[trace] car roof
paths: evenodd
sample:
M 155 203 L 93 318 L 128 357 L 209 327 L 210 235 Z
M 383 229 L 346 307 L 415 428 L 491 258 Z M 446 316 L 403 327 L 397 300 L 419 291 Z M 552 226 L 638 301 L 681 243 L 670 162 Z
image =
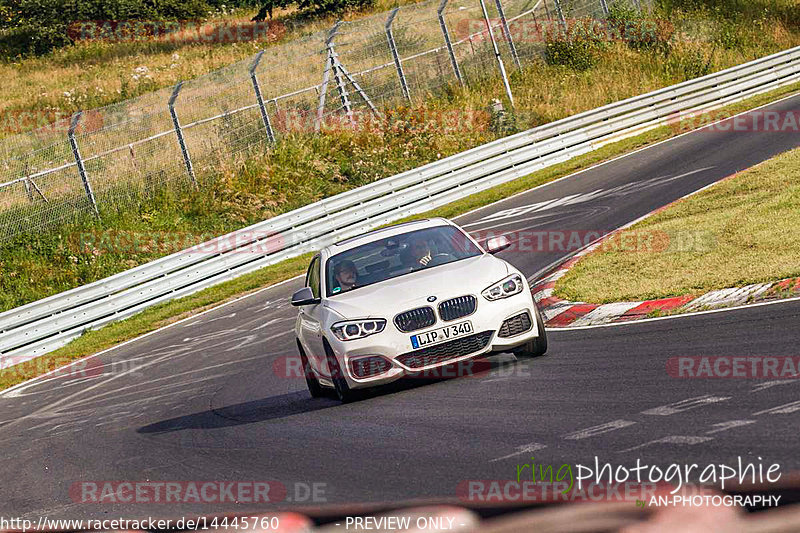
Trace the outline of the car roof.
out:
M 449 220 L 442 218 L 432 218 L 401 223 L 392 226 L 376 229 L 363 234 L 345 239 L 323 249 L 323 255 L 327 256 L 331 256 L 379 239 L 402 234 L 412 230 L 448 225 L 453 225 Z

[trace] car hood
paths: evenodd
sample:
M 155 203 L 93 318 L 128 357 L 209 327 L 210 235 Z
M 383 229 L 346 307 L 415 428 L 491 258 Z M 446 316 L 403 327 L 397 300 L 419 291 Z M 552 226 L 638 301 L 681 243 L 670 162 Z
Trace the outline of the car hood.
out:
M 431 305 L 426 299 L 435 295 L 437 303 L 450 298 L 468 294 L 479 295 L 481 291 L 509 274 L 511 270 L 506 262 L 489 254 L 478 256 L 403 275 L 326 299 L 324 305 L 346 319 L 380 317 L 389 320 L 397 313 L 420 306 Z

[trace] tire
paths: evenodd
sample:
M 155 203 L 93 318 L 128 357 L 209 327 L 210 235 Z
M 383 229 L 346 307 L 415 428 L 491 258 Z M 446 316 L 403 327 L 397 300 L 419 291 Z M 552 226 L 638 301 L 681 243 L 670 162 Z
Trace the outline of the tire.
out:
M 317 398 L 325 396 L 325 392 L 315 375 L 311 367 L 307 357 L 300 343 L 299 339 L 297 339 L 297 344 L 301 360 L 303 370 L 308 389 L 313 398 Z
M 538 332 L 538 336 L 519 348 L 515 353 L 517 355 L 523 357 L 538 357 L 543 355 L 546 353 L 548 345 L 546 331 L 544 327 L 544 321 L 537 305 L 534 302 L 534 311 Z
M 333 383 L 336 397 L 343 403 L 350 403 L 359 399 L 358 393 L 350 388 L 344 376 L 343 371 L 340 366 L 338 360 L 326 341 L 324 344 L 328 365 L 331 372 L 331 380 Z

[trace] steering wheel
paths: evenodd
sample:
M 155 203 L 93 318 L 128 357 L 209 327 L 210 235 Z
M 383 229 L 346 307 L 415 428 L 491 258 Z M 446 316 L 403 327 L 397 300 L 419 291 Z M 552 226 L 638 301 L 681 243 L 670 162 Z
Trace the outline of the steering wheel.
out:
M 451 261 L 453 256 L 447 253 L 437 253 L 432 256 L 430 261 L 427 264 L 427 266 L 436 266 Z

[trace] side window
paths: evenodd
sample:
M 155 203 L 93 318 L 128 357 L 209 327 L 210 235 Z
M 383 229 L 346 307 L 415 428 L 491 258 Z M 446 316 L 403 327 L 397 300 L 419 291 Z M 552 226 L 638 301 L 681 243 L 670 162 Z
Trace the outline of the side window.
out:
M 315 256 L 309 267 L 306 278 L 306 286 L 310 287 L 315 298 L 319 298 L 321 293 L 320 292 L 320 256 Z

